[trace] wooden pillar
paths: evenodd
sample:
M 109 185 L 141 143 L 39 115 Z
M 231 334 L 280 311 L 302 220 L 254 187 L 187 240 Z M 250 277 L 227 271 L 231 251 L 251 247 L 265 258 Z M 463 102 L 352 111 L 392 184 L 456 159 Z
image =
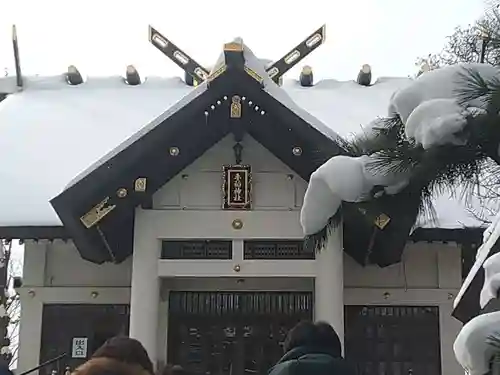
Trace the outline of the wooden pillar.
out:
M 315 300 L 314 308 L 315 312 L 315 320 L 328 322 L 333 326 L 343 344 L 344 330 L 344 307 L 343 258 L 342 225 L 332 230 L 324 247 L 316 256 Z
M 134 243 L 131 288 L 130 319 L 130 337 L 137 339 L 143 344 L 155 366 L 158 364 L 157 346 L 158 327 L 159 319 L 160 287 L 160 280 L 158 276 L 158 262 L 160 247 L 159 240 L 146 238 L 136 231 L 136 237 Z

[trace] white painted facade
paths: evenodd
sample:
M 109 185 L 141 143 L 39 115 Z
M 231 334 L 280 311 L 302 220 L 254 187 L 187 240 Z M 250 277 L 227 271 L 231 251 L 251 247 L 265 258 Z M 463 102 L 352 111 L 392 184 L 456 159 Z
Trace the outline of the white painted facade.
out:
M 313 291 L 315 295 L 315 318 L 331 322 L 341 335 L 343 331 L 343 305 L 416 305 L 439 306 L 442 370 L 443 375 L 452 375 L 461 371 L 453 356 L 452 344 L 462 325 L 450 316 L 453 300 L 461 284 L 461 256 L 459 247 L 454 244 L 407 244 L 403 262 L 383 269 L 373 266 L 363 268 L 342 253 L 340 233 L 333 233 L 326 249 L 313 260 L 244 260 L 243 255 L 244 239 L 299 239 L 303 237 L 299 222 L 299 213 L 307 183 L 250 137 L 244 139 L 243 163 L 252 165 L 254 209 L 246 212 L 221 210 L 221 165 L 234 163 L 232 137 L 227 137 L 207 152 L 155 194 L 152 210 L 136 210 L 134 255 L 119 265 L 109 264 L 97 265 L 82 260 L 71 242 L 26 242 L 23 286 L 20 290 L 22 309 L 20 336 L 19 371 L 23 371 L 36 366 L 39 362 L 41 328 L 43 304 L 59 303 L 70 304 L 131 304 L 130 335 L 141 340 L 154 360 L 158 362 L 165 362 L 168 331 L 168 292 L 175 290 L 229 290 L 278 290 Z M 229 260 L 160 260 L 161 239 L 229 239 L 233 241 L 233 258 Z M 231 226 L 234 219 L 242 219 L 243 227 L 237 231 Z M 244 279 L 245 283 L 237 283 L 236 279 Z

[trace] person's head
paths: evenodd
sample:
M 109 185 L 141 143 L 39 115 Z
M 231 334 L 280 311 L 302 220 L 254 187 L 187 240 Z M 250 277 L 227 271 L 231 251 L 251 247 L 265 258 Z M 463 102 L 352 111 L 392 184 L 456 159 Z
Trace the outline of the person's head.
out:
M 329 349 L 333 353 L 341 357 L 342 351 L 342 347 L 340 339 L 338 335 L 334 329 L 331 325 L 325 322 L 316 322 L 315 325 L 317 332 L 316 345 L 322 348 Z
M 141 367 L 136 365 L 131 365 L 127 363 L 114 359 L 110 358 L 101 357 L 99 358 L 92 358 L 88 361 L 83 364 L 73 371 L 72 375 L 146 375 L 147 371 Z
M 146 350 L 139 341 L 125 336 L 117 336 L 106 341 L 92 356 L 92 358 L 110 358 L 125 363 L 133 365 L 138 365 L 151 374 L 154 374 L 153 364 L 148 355 Z
M 341 356 L 341 343 L 339 338 L 333 327 L 329 324 L 325 322 L 319 322 L 315 323 L 304 321 L 299 323 L 293 328 L 289 332 L 285 340 L 284 347 L 285 352 L 286 352 L 298 347 L 312 347 L 324 349 L 338 356 Z
M 302 321 L 293 327 L 288 333 L 283 346 L 285 352 L 289 351 L 295 348 L 305 346 L 310 346 L 314 345 L 317 329 L 315 325 L 311 322 L 307 321 Z

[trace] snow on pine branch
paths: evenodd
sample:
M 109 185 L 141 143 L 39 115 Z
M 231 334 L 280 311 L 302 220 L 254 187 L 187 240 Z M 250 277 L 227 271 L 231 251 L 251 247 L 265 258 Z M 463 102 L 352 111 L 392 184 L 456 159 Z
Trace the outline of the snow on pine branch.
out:
M 470 119 L 484 113 L 484 100 L 480 97 L 471 97 L 468 101 L 459 95 L 463 88 L 465 75 L 472 71 L 477 72 L 486 81 L 498 79 L 500 72 L 497 68 L 484 64 L 459 64 L 431 71 L 421 75 L 408 86 L 394 93 L 388 105 L 388 117 L 400 119 L 404 127 L 404 136 L 413 147 L 425 150 L 438 146 L 447 145 L 463 146 L 468 142 L 467 134 L 464 130 Z M 301 225 L 306 236 L 317 233 L 325 227 L 338 210 L 342 202 L 357 202 L 373 198 L 370 194 L 375 186 L 381 187 L 386 194 L 396 194 L 406 187 L 410 176 L 404 173 L 388 173 L 389 169 L 372 168 L 378 158 L 376 150 L 370 150 L 368 155 L 337 156 L 333 157 L 312 174 L 305 196 L 301 214 Z M 366 136 L 376 138 L 376 134 L 369 127 Z
M 374 160 L 371 156 L 352 157 L 340 155 L 330 159 L 315 171 L 311 176 L 308 188 L 305 194 L 301 215 L 301 224 L 305 235 L 315 234 L 326 226 L 330 218 L 337 212 L 342 202 L 358 202 L 368 199 L 375 186 L 383 186 L 386 193 L 391 194 L 398 192 L 408 184 L 407 176 L 403 174 L 397 175 L 390 173 L 380 173 L 380 169 L 371 167 Z
M 500 75 L 500 71 L 495 67 L 485 64 L 459 64 L 434 70 L 422 75 L 407 87 L 394 94 L 389 105 L 390 113 L 399 115 L 405 126 L 405 132 L 408 139 L 413 140 L 425 149 L 432 147 L 446 144 L 463 145 L 467 141 L 461 133 L 467 123 L 467 118 L 483 113 L 484 101 L 479 97 L 472 97 L 465 99 L 460 94 L 464 88 L 465 75 L 470 72 L 477 72 L 485 81 L 496 79 Z M 459 101 L 457 97 L 463 99 Z

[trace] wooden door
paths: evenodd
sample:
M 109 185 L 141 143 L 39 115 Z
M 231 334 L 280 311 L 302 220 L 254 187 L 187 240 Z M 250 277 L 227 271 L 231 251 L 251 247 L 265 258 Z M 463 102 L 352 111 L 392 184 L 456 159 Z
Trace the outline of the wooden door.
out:
M 283 354 L 282 344 L 288 331 L 298 322 L 312 317 L 312 293 L 248 292 L 231 293 L 191 292 L 174 292 L 170 297 L 168 356 L 169 363 L 182 365 L 193 374 L 204 375 L 239 375 L 264 374 Z
M 420 306 L 345 306 L 345 350 L 347 359 L 357 367 L 359 375 L 440 375 L 441 367 L 439 321 L 439 308 L 434 306 L 430 307 Z
M 86 358 L 72 358 L 72 344 L 73 338 L 87 338 L 87 358 L 110 337 L 122 334 L 128 335 L 129 315 L 129 305 L 99 305 L 95 304 L 73 305 L 50 304 L 44 306 L 42 318 L 42 329 L 40 355 L 40 364 L 67 352 L 67 357 L 60 361 L 44 368 L 39 371 L 40 375 L 50 375 L 52 370 L 56 370 L 58 374 L 63 374 L 66 366 L 72 369 L 84 362 Z

